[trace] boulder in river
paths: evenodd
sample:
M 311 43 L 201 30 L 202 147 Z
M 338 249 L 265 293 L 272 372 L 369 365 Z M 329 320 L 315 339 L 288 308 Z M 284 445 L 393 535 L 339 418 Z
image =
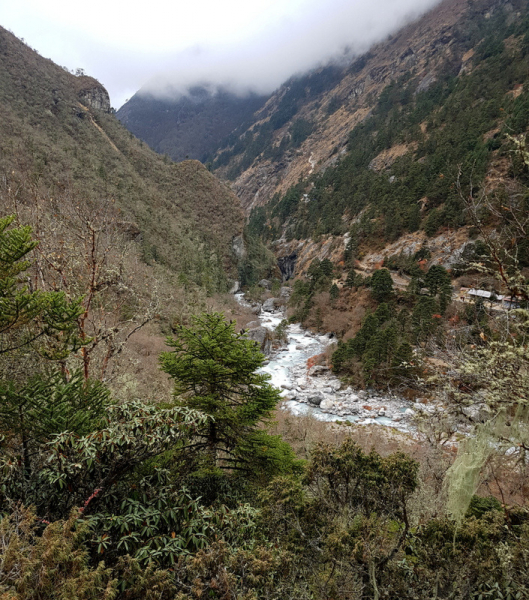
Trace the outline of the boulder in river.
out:
M 329 367 L 318 365 L 317 365 L 310 368 L 308 374 L 310 376 L 320 376 L 328 374 L 329 370 L 330 370 Z
M 332 411 L 335 405 L 335 404 L 332 400 L 328 399 L 325 399 L 321 401 L 320 405 L 320 409 L 324 411 Z
M 321 403 L 324 399 L 323 393 L 317 392 L 312 394 L 308 397 L 308 402 L 313 405 L 316 406 L 320 406 Z
M 276 310 L 276 306 L 278 303 L 278 299 L 274 298 L 269 298 L 264 302 L 262 306 L 262 310 L 266 312 L 273 312 Z
M 269 354 L 271 347 L 271 341 L 270 331 L 264 327 L 261 326 L 248 330 L 246 334 L 248 338 L 253 340 L 257 342 L 259 346 L 261 351 L 265 354 Z

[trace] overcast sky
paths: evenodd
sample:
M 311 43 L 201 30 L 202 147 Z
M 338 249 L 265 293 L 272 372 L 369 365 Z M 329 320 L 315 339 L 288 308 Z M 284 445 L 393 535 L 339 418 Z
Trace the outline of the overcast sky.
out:
M 355 53 L 360 53 L 435 5 L 439 0 L 187 0 L 159 0 L 141 1 L 93 0 L 83 3 L 61 0 L 0 0 L 0 25 L 10 29 L 44 56 L 69 69 L 82 68 L 103 83 L 110 93 L 113 106 L 117 108 L 141 87 L 164 93 L 205 81 L 232 86 L 236 90 L 270 92 L 291 75 L 307 70 L 341 54 L 347 46 Z

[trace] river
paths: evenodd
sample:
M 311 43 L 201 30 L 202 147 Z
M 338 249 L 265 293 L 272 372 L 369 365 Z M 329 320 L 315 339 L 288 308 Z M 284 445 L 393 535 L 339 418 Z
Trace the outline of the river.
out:
M 298 324 L 288 324 L 286 331 L 287 342 L 278 350 L 272 351 L 267 364 L 261 370 L 270 375 L 272 384 L 282 390 L 283 408 L 295 415 L 311 414 L 316 419 L 332 422 L 347 421 L 365 425 L 376 424 L 406 431 L 413 429 L 410 424 L 417 407 L 412 403 L 392 393 L 382 394 L 375 391 L 355 390 L 343 384 L 332 372 L 324 367 L 307 368 L 308 359 L 322 353 L 331 342 L 330 335 L 318 335 L 304 329 Z M 261 308 L 259 319 L 261 326 L 273 331 L 285 317 L 281 308 L 275 311 L 266 311 Z M 249 306 L 241 292 L 235 295 L 240 304 Z

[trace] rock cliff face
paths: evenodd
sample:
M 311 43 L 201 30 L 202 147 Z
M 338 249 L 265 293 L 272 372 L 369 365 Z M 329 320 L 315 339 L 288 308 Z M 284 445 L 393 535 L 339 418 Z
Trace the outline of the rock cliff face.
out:
M 298 259 L 297 252 L 293 252 L 285 256 L 280 256 L 278 259 L 278 266 L 282 275 L 283 281 L 286 281 L 294 277 L 296 267 L 297 257 Z
M 80 76 L 78 79 L 78 95 L 79 99 L 82 103 L 90 108 L 107 113 L 111 113 L 111 107 L 109 95 L 106 89 L 96 80 L 90 77 L 84 76 Z

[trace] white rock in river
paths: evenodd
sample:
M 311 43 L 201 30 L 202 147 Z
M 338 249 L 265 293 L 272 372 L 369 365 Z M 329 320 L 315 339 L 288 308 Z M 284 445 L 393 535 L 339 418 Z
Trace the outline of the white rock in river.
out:
M 309 376 L 321 376 L 327 374 L 330 369 L 329 368 L 324 366 L 316 365 L 309 370 Z
M 274 298 L 269 298 L 264 302 L 262 306 L 262 310 L 266 312 L 275 312 L 276 308 L 276 305 L 280 303 L 279 302 L 278 299 Z
M 324 411 L 331 411 L 334 407 L 334 402 L 329 399 L 325 399 L 321 401 L 320 405 L 320 409 Z
M 283 383 L 285 384 L 281 384 L 281 388 L 285 389 L 286 390 L 291 390 L 293 389 L 293 385 L 289 383 Z
M 404 414 L 407 415 L 411 416 L 415 415 L 415 411 L 413 409 L 409 408 L 407 408 Z

